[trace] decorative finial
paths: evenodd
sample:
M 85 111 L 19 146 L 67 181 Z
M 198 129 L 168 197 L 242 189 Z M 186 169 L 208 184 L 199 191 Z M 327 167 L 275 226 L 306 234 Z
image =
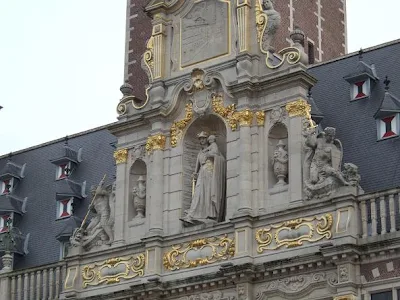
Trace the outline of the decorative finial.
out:
M 360 48 L 359 53 L 359 60 L 361 61 L 363 58 L 363 53 L 364 53 L 362 48 Z
M 129 82 L 127 78 L 124 83 L 120 88 L 120 90 L 124 97 L 131 96 L 133 95 L 133 88 L 131 84 Z
M 389 89 L 389 85 L 391 81 L 388 79 L 388 76 L 386 76 L 384 82 L 383 82 L 385 85 L 385 90 L 388 91 Z
M 310 86 L 308 90 L 308 91 L 307 95 L 309 99 L 312 98 L 312 87 Z
M 67 134 L 64 139 L 65 146 L 66 145 L 68 145 L 68 142 L 69 138 Z
M 297 45 L 303 45 L 304 43 L 304 38 L 305 36 L 303 31 L 298 26 L 294 26 L 294 30 L 290 33 L 290 37 L 296 46 Z

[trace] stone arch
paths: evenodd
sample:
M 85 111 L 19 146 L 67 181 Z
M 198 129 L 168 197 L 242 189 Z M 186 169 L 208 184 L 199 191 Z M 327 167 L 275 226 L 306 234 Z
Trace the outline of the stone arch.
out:
M 221 117 L 214 114 L 209 114 L 200 117 L 193 121 L 189 126 L 184 136 L 183 141 L 183 193 L 182 214 L 190 208 L 192 197 L 192 175 L 194 171 L 197 158 L 197 156 L 201 148 L 198 139 L 197 134 L 203 131 L 205 131 L 216 136 L 216 142 L 220 151 L 226 160 L 227 156 L 227 128 L 225 122 Z M 224 206 L 224 211 L 227 209 Z
M 136 186 L 137 188 L 138 180 L 141 176 L 147 183 L 147 167 L 145 162 L 141 159 L 136 159 L 132 165 L 130 169 L 129 178 L 129 197 L 128 212 L 129 220 L 130 220 L 138 216 L 138 212 L 134 204 L 134 199 L 133 190 Z
M 274 153 L 280 140 L 286 145 L 286 149 L 288 152 L 288 131 L 286 125 L 277 121 L 270 129 L 268 135 L 268 151 L 269 155 L 268 164 L 268 190 L 274 187 L 278 181 L 278 180 L 274 174 L 273 167 L 273 159 Z M 288 176 L 287 181 L 288 183 L 289 178 Z

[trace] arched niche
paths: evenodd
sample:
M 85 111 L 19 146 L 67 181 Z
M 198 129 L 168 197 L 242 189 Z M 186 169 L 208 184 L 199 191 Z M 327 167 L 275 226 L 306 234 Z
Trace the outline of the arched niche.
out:
M 144 161 L 140 159 L 136 159 L 132 165 L 130 169 L 129 184 L 129 202 L 128 209 L 129 219 L 137 218 L 141 216 L 145 217 L 146 213 L 145 208 L 141 215 L 141 210 L 139 207 L 139 212 L 137 207 L 139 203 L 135 203 L 135 194 L 134 189 L 141 190 L 139 184 L 143 184 L 146 185 L 147 179 L 147 167 Z M 146 205 L 146 197 L 145 195 L 144 200 L 144 205 Z
M 201 149 L 200 143 L 197 135 L 201 132 L 204 131 L 211 135 L 215 135 L 218 148 L 225 160 L 227 156 L 227 131 L 225 123 L 220 117 L 212 114 L 205 115 L 198 118 L 189 126 L 184 136 L 183 143 L 183 197 L 182 212 L 183 214 L 191 207 L 193 185 L 192 176 L 194 172 L 198 153 Z M 225 216 L 226 208 L 226 204 L 223 208 L 224 217 Z M 226 192 L 223 197 L 226 199 Z M 225 175 L 226 173 L 226 163 L 225 165 Z M 226 178 L 225 180 L 225 187 L 226 185 Z
M 268 188 L 271 189 L 277 186 L 278 180 L 277 176 L 274 173 L 274 162 L 273 160 L 275 151 L 279 148 L 278 144 L 285 144 L 285 150 L 288 151 L 288 132 L 286 127 L 283 123 L 277 122 L 271 128 L 268 135 L 268 151 L 269 155 L 268 164 Z M 286 183 L 289 183 L 289 175 L 285 180 Z

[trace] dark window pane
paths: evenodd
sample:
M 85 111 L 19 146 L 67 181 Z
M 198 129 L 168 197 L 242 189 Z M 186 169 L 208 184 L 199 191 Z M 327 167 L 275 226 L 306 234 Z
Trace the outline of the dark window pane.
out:
M 392 291 L 386 291 L 388 292 L 384 292 L 371 294 L 371 300 L 392 300 Z

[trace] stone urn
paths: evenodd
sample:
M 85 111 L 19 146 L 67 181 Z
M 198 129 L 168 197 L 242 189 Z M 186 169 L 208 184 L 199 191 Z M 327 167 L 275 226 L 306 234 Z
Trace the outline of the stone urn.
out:
M 274 174 L 276 177 L 278 181 L 275 185 L 276 186 L 282 186 L 287 184 L 286 179 L 287 181 L 288 171 L 288 153 L 285 148 L 286 148 L 286 146 L 281 139 L 279 141 L 274 152 L 273 159 L 272 158 L 273 170 Z
M 8 272 L 12 271 L 13 257 L 10 253 L 10 252 L 7 251 L 2 257 L 2 263 L 3 265 L 2 272 Z
M 143 218 L 145 217 L 146 197 L 146 182 L 142 175 L 140 176 L 137 181 L 137 185 L 133 190 L 133 197 L 134 207 L 137 213 L 136 218 Z

